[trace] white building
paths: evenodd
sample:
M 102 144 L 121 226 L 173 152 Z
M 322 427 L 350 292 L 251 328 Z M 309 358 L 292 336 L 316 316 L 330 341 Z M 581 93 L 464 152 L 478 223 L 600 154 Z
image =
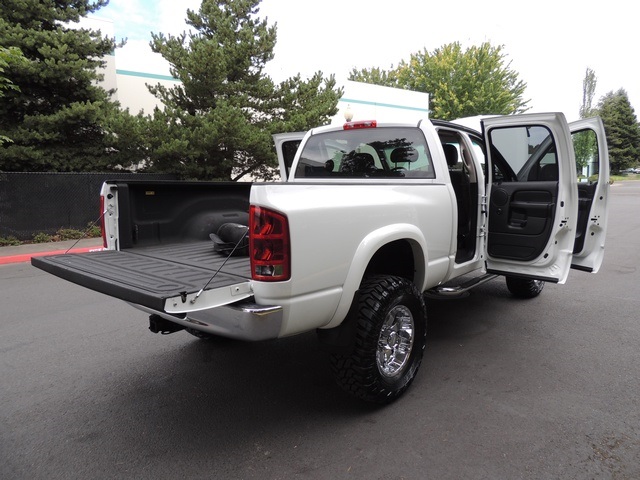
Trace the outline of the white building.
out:
M 428 117 L 429 94 L 350 81 L 343 83 L 344 93 L 338 104 L 338 112 L 332 119 L 331 123 L 341 123 L 345 121 L 345 113 L 355 120 L 377 120 L 381 122 L 411 122 Z M 114 100 L 118 101 L 123 108 L 128 108 L 133 115 L 141 111 L 149 115 L 155 107 L 161 107 L 161 102 L 149 92 L 147 85 L 161 84 L 168 88 L 179 84 L 179 80 L 167 75 L 168 67 L 161 62 L 143 62 L 137 63 L 129 58 L 118 58 L 123 53 L 117 48 L 115 54 L 107 58 L 104 73 L 104 88 L 115 90 Z M 87 18 L 82 21 L 81 26 L 101 31 L 103 35 L 114 37 L 114 26 L 112 21 L 94 18 Z M 154 65 L 151 72 L 148 67 L 131 68 L 138 64 Z M 155 56 L 147 46 L 146 51 L 137 55 Z

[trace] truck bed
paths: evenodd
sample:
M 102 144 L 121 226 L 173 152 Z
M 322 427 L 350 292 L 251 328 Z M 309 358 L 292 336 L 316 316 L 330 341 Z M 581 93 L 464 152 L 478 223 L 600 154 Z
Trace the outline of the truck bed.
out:
M 228 259 L 214 252 L 212 242 L 207 240 L 149 246 L 119 251 L 113 250 L 80 254 L 67 254 L 32 258 L 32 265 L 67 280 L 128 302 L 142 305 L 155 310 L 164 311 L 165 299 L 188 293 L 198 292 L 210 281 L 207 290 L 233 285 L 250 279 L 250 262 L 248 257 L 232 257 Z

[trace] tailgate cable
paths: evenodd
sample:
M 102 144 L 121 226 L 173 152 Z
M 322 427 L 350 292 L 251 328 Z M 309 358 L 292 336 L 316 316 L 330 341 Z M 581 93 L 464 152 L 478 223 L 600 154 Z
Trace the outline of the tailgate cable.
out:
M 105 215 L 109 209 L 105 209 L 97 219 L 92 222 L 89 223 L 86 229 L 83 233 L 83 235 L 74 242 L 64 253 L 65 255 L 69 253 L 77 244 L 87 236 L 91 228 L 99 224 L 99 223 Z
M 203 292 L 209 285 L 214 279 L 232 256 L 248 234 L 248 229 L 237 242 L 234 247 L 217 270 L 207 282 L 199 291 L 190 301 L 191 304 L 195 304 L 195 303 Z

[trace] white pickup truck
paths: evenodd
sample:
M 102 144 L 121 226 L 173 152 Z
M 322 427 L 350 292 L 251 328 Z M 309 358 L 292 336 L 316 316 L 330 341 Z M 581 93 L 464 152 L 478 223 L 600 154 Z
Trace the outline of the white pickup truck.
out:
M 291 134 L 275 137 L 285 181 L 276 183 L 188 182 L 105 182 L 102 192 L 104 251 L 33 258 L 34 266 L 76 283 L 123 300 L 150 314 L 150 330 L 167 334 L 184 329 L 198 337 L 218 336 L 249 340 L 274 339 L 316 330 L 321 343 L 329 350 L 338 384 L 363 400 L 388 404 L 405 392 L 419 368 L 425 346 L 427 318 L 424 296 L 456 296 L 490 279 L 503 276 L 512 295 L 525 298 L 537 297 L 545 282 L 565 283 L 570 268 L 597 273 L 604 254 L 609 178 L 608 156 L 603 127 L 599 117 L 568 124 L 562 114 L 552 113 L 485 118 L 476 130 L 457 123 L 427 120 L 412 124 L 378 124 L 374 121 L 315 128 L 302 135 Z M 574 140 L 592 145 L 591 169 L 600 174 L 596 182 L 577 182 Z

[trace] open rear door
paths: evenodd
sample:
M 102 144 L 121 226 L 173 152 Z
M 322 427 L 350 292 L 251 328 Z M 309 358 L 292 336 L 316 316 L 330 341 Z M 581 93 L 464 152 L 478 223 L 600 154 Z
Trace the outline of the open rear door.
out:
M 306 132 L 290 132 L 292 133 L 273 134 L 273 138 L 277 153 L 279 164 L 281 178 L 282 182 L 287 181 L 292 163 L 298 148 Z
M 575 158 L 570 129 L 562 113 L 549 113 L 498 117 L 482 120 L 482 127 L 487 150 L 489 183 L 487 204 L 488 228 L 486 247 L 486 267 L 488 272 L 536 279 L 564 284 L 571 266 L 577 221 L 578 199 Z
M 602 121 L 598 116 L 574 122 L 570 124 L 576 158 L 581 161 L 583 172 L 582 180 L 578 184 L 579 205 L 578 210 L 578 220 L 573 253 L 572 268 L 593 273 L 598 271 L 603 260 L 607 220 L 609 188 L 609 162 L 605 131 Z

